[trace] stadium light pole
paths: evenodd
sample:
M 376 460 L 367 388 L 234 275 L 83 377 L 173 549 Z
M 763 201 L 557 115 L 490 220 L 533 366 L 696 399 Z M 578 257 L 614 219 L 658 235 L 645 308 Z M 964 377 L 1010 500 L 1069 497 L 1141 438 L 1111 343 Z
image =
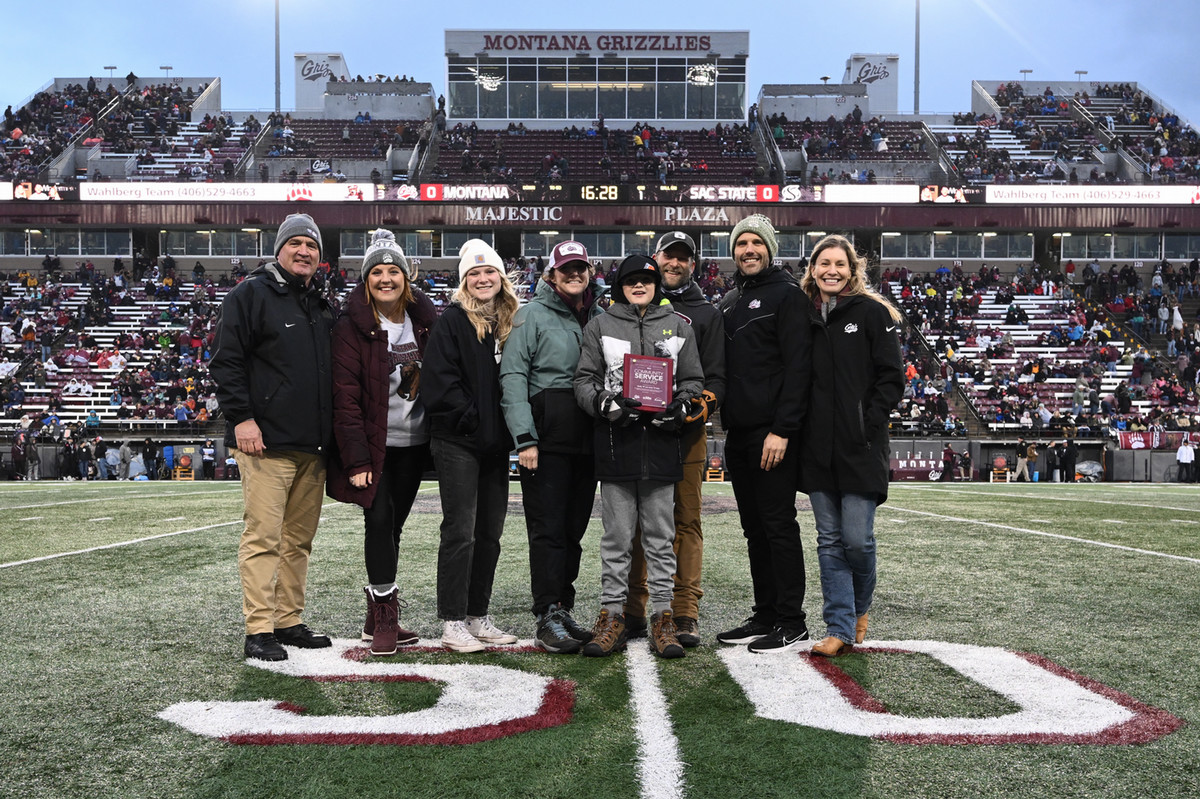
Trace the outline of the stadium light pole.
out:
M 280 50 L 280 9 L 279 0 L 275 0 L 274 4 L 275 8 L 275 111 L 277 116 L 281 109 L 281 73 Z
M 920 80 L 920 0 L 915 0 L 915 34 L 914 57 L 914 115 L 919 114 Z

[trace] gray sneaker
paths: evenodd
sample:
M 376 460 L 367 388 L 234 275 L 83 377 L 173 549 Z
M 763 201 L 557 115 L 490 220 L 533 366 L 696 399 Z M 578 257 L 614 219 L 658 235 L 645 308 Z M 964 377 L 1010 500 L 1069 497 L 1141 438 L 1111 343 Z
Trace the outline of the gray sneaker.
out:
M 557 606 L 553 606 L 544 613 L 538 616 L 535 635 L 535 645 L 540 648 L 550 653 L 561 654 L 574 654 L 580 650 L 581 642 L 569 634 L 563 622 L 563 617 L 567 613 Z
M 592 640 L 593 636 L 592 631 L 581 626 L 571 615 L 569 610 L 562 607 L 561 602 L 557 606 L 561 613 L 561 621 L 570 636 L 581 643 L 586 643 Z

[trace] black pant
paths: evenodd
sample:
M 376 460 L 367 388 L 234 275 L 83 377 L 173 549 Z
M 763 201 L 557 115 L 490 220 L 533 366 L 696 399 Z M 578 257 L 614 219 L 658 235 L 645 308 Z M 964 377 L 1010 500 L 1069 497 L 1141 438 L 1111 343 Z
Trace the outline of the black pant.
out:
M 412 447 L 387 447 L 384 464 L 372 506 L 364 510 L 365 535 L 364 550 L 368 579 L 371 585 L 386 585 L 395 581 L 397 572 L 398 546 L 404 524 L 410 512 L 424 472 L 430 462 L 429 445 L 424 444 Z
M 522 498 L 529 542 L 531 586 L 533 600 L 532 611 L 536 616 L 544 613 L 551 604 L 560 603 L 567 609 L 574 608 L 575 594 L 574 583 L 578 575 L 582 549 L 581 542 L 590 519 L 596 491 L 593 456 L 552 453 L 540 450 L 538 468 L 535 473 L 521 467 Z
M 509 488 L 508 452 L 481 457 L 470 448 L 456 441 L 436 438 L 430 444 L 437 470 L 443 518 L 440 528 L 437 574 L 437 598 L 438 618 L 447 621 L 462 620 L 467 616 L 482 616 L 488 613 L 507 509 Z
M 763 430 L 728 431 L 725 448 L 725 456 L 747 545 L 754 596 L 753 617 L 763 624 L 780 626 L 795 631 L 806 629 L 803 602 L 806 584 L 803 552 L 796 512 L 796 500 L 798 476 L 798 440 L 790 440 L 783 459 L 775 468 L 765 472 L 760 466 L 763 442 L 768 431 Z

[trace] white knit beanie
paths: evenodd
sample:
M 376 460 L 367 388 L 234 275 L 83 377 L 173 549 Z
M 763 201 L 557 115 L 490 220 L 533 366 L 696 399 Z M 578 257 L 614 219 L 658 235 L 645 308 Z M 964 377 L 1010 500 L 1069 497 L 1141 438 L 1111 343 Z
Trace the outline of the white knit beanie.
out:
M 495 249 L 480 239 L 469 239 L 460 248 L 460 258 L 458 269 L 460 282 L 465 279 L 467 273 L 473 268 L 481 266 L 491 266 L 502 272 L 504 271 L 503 261 Z

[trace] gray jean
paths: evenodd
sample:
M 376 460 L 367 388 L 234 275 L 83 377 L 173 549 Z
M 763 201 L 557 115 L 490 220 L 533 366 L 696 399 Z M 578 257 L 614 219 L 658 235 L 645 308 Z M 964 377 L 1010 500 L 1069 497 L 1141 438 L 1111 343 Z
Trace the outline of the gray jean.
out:
M 649 596 L 655 613 L 671 609 L 676 565 L 673 543 L 675 531 L 674 518 L 674 483 L 643 481 L 633 482 L 601 482 L 603 532 L 601 543 L 601 604 L 613 613 L 621 613 L 627 597 L 633 535 L 640 524 L 642 544 L 647 566 Z

